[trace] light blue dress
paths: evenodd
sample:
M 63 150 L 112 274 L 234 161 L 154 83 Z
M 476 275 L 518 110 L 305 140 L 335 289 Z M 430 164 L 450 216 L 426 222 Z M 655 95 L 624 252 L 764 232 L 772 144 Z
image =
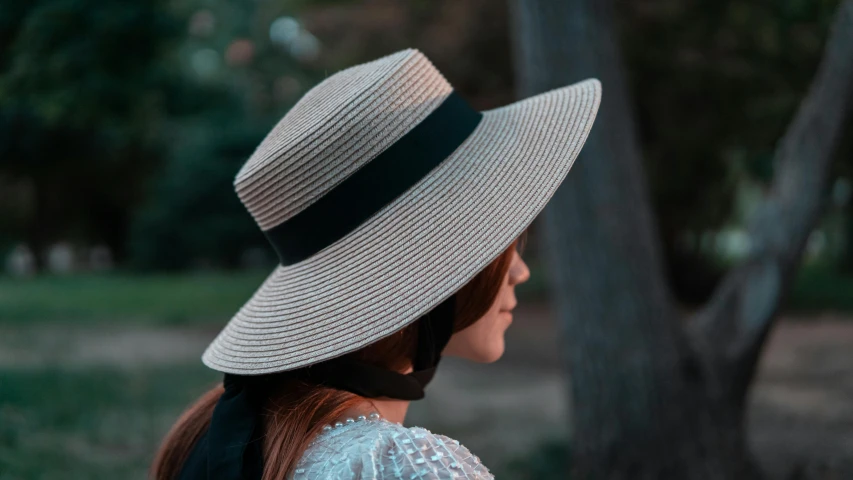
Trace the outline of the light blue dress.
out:
M 359 420 L 351 420 L 326 429 L 311 443 L 293 471 L 291 480 L 390 480 L 407 479 L 441 480 L 450 479 L 491 480 L 495 478 L 475 455 L 457 441 L 419 427 L 407 427 L 382 419 L 366 419 L 361 416 Z

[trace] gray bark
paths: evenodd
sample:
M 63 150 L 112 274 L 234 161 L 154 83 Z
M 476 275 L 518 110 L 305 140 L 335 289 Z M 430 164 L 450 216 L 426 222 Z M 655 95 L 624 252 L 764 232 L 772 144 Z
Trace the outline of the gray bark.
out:
M 816 81 L 779 148 L 774 191 L 751 226 L 757 245 L 750 262 L 733 272 L 705 311 L 685 330 L 671 301 L 663 273 L 660 246 L 643 171 L 624 69 L 618 51 L 609 0 L 511 0 L 518 93 L 522 98 L 591 77 L 602 80 L 603 96 L 598 117 L 578 162 L 541 216 L 547 264 L 560 266 L 550 271 L 573 401 L 572 449 L 575 478 L 616 479 L 732 479 L 758 478 L 745 444 L 743 426 L 744 381 L 748 384 L 773 314 L 819 211 L 828 166 L 853 83 L 851 15 L 853 0 L 845 1 Z
M 752 243 L 748 261 L 728 274 L 711 300 L 689 324 L 689 334 L 696 345 L 707 345 L 704 349 L 729 376 L 731 394 L 736 398 L 744 398 L 752 379 L 763 344 L 772 326 L 779 303 L 793 278 L 805 244 L 825 204 L 824 197 L 831 164 L 845 120 L 853 102 L 853 2 L 849 0 L 841 3 L 824 50 L 824 55 L 809 90 L 777 148 L 774 159 L 774 175 L 769 193 L 747 226 Z

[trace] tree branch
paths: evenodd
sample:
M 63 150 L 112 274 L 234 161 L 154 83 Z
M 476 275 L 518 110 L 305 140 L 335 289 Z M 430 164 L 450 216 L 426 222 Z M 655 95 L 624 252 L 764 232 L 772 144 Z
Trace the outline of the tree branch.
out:
M 734 394 L 745 393 L 751 380 L 764 341 L 773 323 L 781 298 L 791 281 L 802 254 L 803 248 L 823 209 L 825 187 L 841 130 L 853 99 L 853 0 L 845 0 L 840 6 L 832 26 L 817 73 L 806 95 L 776 150 L 774 161 L 775 172 L 770 191 L 748 224 L 752 245 L 747 261 L 729 273 L 704 309 L 687 325 L 690 336 L 703 352 L 717 360 L 735 376 Z

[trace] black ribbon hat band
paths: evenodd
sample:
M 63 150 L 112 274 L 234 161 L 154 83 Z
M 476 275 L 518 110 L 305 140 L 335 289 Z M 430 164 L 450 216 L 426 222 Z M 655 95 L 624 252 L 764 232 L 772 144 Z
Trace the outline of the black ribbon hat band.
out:
M 468 105 L 466 101 L 454 91 L 422 121 L 376 157 L 305 209 L 286 221 L 264 232 L 279 257 L 281 264 L 287 266 L 306 259 L 344 237 L 381 209 L 418 182 L 458 148 L 476 128 L 482 119 L 482 114 Z
M 453 333 L 457 295 L 452 295 L 418 320 L 418 343 L 412 373 L 406 375 L 363 363 L 345 356 L 296 370 L 275 374 L 255 376 L 225 375 L 225 391 L 215 406 L 210 425 L 191 451 L 179 475 L 179 480 L 260 480 L 263 474 L 262 431 L 261 415 L 270 390 L 287 378 L 296 379 L 354 393 L 367 398 L 387 397 L 404 400 L 423 399 L 424 388 L 432 379 L 444 349 Z M 483 115 L 473 109 L 454 91 L 422 121 L 371 161 L 304 210 L 285 222 L 264 232 L 278 255 L 282 265 L 289 265 L 306 259 L 344 237 L 385 206 L 414 185 L 455 151 L 479 125 Z

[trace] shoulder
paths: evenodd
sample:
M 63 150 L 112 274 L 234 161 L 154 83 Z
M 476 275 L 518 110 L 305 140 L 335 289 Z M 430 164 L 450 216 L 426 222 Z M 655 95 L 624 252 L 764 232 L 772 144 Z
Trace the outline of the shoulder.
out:
M 418 478 L 432 480 L 457 479 L 490 480 L 494 477 L 475 455 L 457 441 L 419 427 L 408 427 L 385 421 L 372 422 L 368 421 L 340 427 L 320 435 L 308 449 L 296 469 L 295 479 L 335 478 L 356 480 L 373 479 L 382 480 Z
M 458 441 L 419 427 L 408 428 L 399 426 L 386 441 L 388 449 L 383 453 L 385 476 L 380 478 L 410 478 L 412 474 L 424 479 L 443 479 L 452 478 L 485 480 L 493 478 L 488 469 L 482 464 L 477 456 L 473 454 Z

